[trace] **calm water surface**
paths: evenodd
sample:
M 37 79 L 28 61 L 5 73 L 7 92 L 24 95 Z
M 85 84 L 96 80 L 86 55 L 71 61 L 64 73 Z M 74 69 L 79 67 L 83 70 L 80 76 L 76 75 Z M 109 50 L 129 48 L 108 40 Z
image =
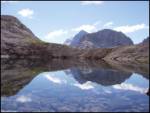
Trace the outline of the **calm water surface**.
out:
M 110 112 L 125 111 L 127 112 L 132 111 L 144 112 L 149 111 L 149 96 L 145 94 L 149 87 L 149 73 L 144 73 L 140 74 L 136 72 L 126 71 L 119 70 L 111 67 L 105 64 L 99 66 L 101 63 L 95 66 L 89 66 L 89 63 L 79 63 L 79 65 L 70 63 L 71 64 L 64 64 L 64 62 L 56 61 L 52 63 L 52 65 L 44 63 L 40 63 L 29 61 L 30 63 L 26 61 L 3 61 L 1 64 L 1 81 L 2 79 L 1 87 L 2 85 L 1 94 L 1 111 L 50 111 L 54 112 L 63 111 L 68 111 L 75 112 L 81 111 L 85 112 L 96 111 L 112 111 Z M 55 63 L 56 67 L 52 67 Z

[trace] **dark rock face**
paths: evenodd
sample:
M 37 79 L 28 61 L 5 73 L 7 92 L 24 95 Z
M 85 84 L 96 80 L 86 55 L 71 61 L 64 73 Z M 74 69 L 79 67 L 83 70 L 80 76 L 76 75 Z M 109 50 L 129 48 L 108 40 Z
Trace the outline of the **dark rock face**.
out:
M 81 31 L 73 37 L 72 41 L 71 41 L 70 45 L 74 47 L 78 47 L 82 39 L 82 37 L 86 35 L 87 34 L 89 34 L 85 31 L 83 30 Z
M 127 45 L 133 45 L 133 43 L 131 39 L 124 34 L 123 33 L 108 29 L 106 29 L 93 33 L 89 33 L 89 34 L 85 32 L 79 32 L 73 39 L 71 44 L 70 45 L 75 47 L 84 48 L 82 49 L 87 48 L 102 48 L 113 47 Z

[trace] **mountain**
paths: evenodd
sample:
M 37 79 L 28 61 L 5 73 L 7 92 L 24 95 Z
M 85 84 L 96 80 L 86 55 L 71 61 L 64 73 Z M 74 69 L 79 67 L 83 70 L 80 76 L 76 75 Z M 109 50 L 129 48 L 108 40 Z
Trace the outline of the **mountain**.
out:
M 103 30 L 93 33 L 88 33 L 84 31 L 80 31 L 77 35 L 76 34 L 72 41 L 70 45 L 74 47 L 83 48 L 81 49 L 90 48 L 104 48 L 113 47 L 127 45 L 133 45 L 133 43 L 131 39 L 121 32 L 118 32 L 113 30 L 107 29 L 103 29 Z
M 95 33 L 88 34 L 87 32 L 83 31 L 82 31 L 74 37 L 71 43 L 80 48 L 75 48 L 70 46 L 58 44 L 51 43 L 47 43 L 40 40 L 32 33 L 32 31 L 23 24 L 15 17 L 7 15 L 1 15 L 1 58 L 9 57 L 14 58 L 32 58 L 51 59 L 53 58 L 66 59 L 70 58 L 75 59 L 73 58 L 80 59 L 95 59 L 100 60 L 102 59 L 111 62 L 113 61 L 123 63 L 123 62 L 130 63 L 134 63 L 138 62 L 139 64 L 144 63 L 149 63 L 149 43 L 145 42 L 149 42 L 149 38 L 143 41 L 144 42 L 136 45 L 133 45 L 132 41 L 122 33 L 111 30 L 106 29 Z M 86 48 L 88 47 L 90 49 L 79 49 L 82 48 Z M 79 46 L 78 44 L 79 41 Z
M 70 44 L 72 47 L 76 47 L 80 45 L 79 44 L 82 39 L 82 37 L 86 35 L 87 34 L 89 33 L 85 32 L 87 31 L 81 30 L 79 33 L 74 36 Z
M 41 41 L 33 34 L 31 30 L 30 30 L 15 17 L 13 16 L 5 15 L 1 15 L 1 55 L 6 55 L 10 54 L 12 55 L 16 53 L 17 50 L 17 53 L 26 54 L 28 52 L 32 53 L 27 47 L 31 46 L 35 44 L 39 44 L 43 42 Z
M 67 46 L 58 44 L 50 43 L 46 43 L 40 40 L 34 35 L 30 29 L 25 26 L 22 22 L 17 19 L 16 17 L 8 15 L 1 15 L 1 57 L 15 57 L 28 58 L 41 58 L 45 57 L 50 58 L 57 58 L 61 57 L 63 58 L 72 56 L 71 57 L 77 56 L 73 54 L 76 54 L 75 49 L 72 48 Z M 67 54 L 65 53 L 66 51 L 67 53 Z

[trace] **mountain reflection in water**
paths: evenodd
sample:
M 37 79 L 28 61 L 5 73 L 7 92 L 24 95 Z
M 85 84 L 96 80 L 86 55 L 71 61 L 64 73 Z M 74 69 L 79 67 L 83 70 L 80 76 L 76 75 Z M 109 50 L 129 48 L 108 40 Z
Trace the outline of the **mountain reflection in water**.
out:
M 138 68 L 133 65 L 121 65 L 109 63 L 102 61 L 87 61 L 61 60 L 37 61 L 36 59 L 28 60 L 15 60 L 1 59 L 1 111 L 111 111 L 115 112 L 120 111 L 149 111 L 149 97 L 145 93 L 149 87 L 149 67 L 145 66 L 138 66 Z

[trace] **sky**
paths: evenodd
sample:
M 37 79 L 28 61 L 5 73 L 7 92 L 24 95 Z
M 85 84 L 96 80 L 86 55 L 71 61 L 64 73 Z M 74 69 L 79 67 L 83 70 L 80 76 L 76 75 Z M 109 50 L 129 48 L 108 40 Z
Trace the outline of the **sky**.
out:
M 125 33 L 135 44 L 139 43 L 149 36 L 149 5 L 148 1 L 2 1 L 1 6 L 1 15 L 12 15 L 16 17 L 24 24 L 39 38 L 44 41 L 54 43 L 58 43 L 63 44 L 65 40 L 71 38 L 81 30 L 84 30 L 90 33 L 99 31 L 103 29 L 111 29 Z

